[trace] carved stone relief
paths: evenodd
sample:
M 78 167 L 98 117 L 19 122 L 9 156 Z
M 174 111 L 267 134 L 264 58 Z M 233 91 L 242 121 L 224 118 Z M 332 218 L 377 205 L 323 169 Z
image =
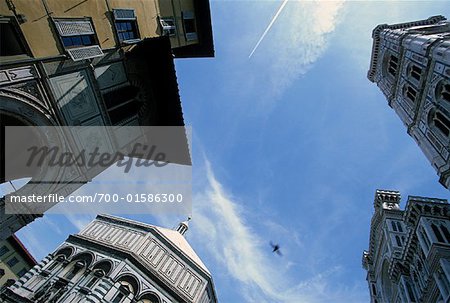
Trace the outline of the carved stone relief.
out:
M 100 114 L 97 97 L 96 97 L 91 83 L 87 74 L 86 70 L 82 70 L 73 73 L 51 78 L 50 82 L 53 88 L 57 104 L 64 114 L 69 125 L 78 125 L 82 122 Z

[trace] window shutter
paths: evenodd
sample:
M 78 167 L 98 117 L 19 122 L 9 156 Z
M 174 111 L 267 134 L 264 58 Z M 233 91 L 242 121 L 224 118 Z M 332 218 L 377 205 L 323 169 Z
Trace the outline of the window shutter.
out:
M 61 36 L 87 35 L 91 35 L 95 34 L 93 27 L 90 21 L 86 20 L 87 21 L 55 21 L 56 27 L 58 31 Z
M 136 18 L 135 14 L 134 9 L 114 9 L 113 11 L 115 20 L 135 20 Z
M 182 14 L 185 27 L 185 36 L 187 41 L 191 41 L 198 40 L 198 36 L 195 27 L 195 20 L 194 13 L 191 11 L 183 11 Z M 189 24 L 191 24 L 190 28 L 189 30 L 187 26 Z
M 101 49 L 98 45 L 95 45 L 91 46 L 77 48 L 69 49 L 67 51 L 74 62 L 75 61 L 80 61 L 80 60 L 93 58 L 103 56 L 103 53 Z

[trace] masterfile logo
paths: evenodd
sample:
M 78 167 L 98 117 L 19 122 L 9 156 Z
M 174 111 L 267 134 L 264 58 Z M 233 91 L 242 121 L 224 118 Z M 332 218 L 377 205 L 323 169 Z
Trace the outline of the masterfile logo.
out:
M 71 198 L 71 202 L 91 200 L 97 204 L 107 205 L 107 209 L 99 209 L 90 202 L 90 206 L 74 206 L 78 203 L 66 203 L 72 212 L 111 212 L 112 203 L 119 213 L 143 213 L 142 206 L 132 206 L 133 202 L 150 204 L 150 213 L 164 209 L 183 208 L 182 214 L 186 211 L 185 203 L 190 205 L 192 177 L 191 162 L 189 150 L 190 129 L 186 127 L 96 126 L 56 127 L 7 126 L 5 130 L 5 165 L 4 170 L 5 180 L 14 180 L 24 178 L 30 178 L 29 182 L 22 188 L 6 197 L 6 213 L 41 214 L 60 202 L 62 196 L 66 198 L 78 193 L 91 199 Z M 54 194 L 59 195 L 58 201 L 51 200 Z M 126 207 L 120 204 L 127 201 Z

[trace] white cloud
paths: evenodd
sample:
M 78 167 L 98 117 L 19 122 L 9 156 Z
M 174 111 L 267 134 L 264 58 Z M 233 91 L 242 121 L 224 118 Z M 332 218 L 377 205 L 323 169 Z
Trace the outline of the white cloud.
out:
M 267 91 L 262 94 L 268 93 L 271 98 L 278 97 L 297 79 L 308 71 L 327 49 L 329 36 L 335 29 L 340 20 L 339 15 L 345 1 L 289 1 L 288 3 L 263 41 L 251 58 L 252 69 L 259 72 L 252 75 L 258 79 L 251 79 L 252 83 L 265 83 L 268 85 L 260 85 Z M 259 34 L 252 38 L 257 40 Z
M 320 272 L 316 272 L 300 281 L 296 280 L 303 275 L 297 273 L 293 275 L 289 270 L 298 265 L 293 261 L 289 260 L 289 256 L 278 257 L 272 254 L 269 246 L 263 238 L 267 237 L 266 230 L 256 231 L 249 226 L 255 226 L 247 221 L 246 208 L 239 205 L 246 205 L 236 197 L 230 194 L 216 178 L 209 162 L 206 159 L 206 184 L 204 190 L 197 193 L 194 198 L 194 206 L 191 236 L 193 242 L 199 242 L 198 245 L 205 248 L 209 255 L 218 265 L 212 277 L 218 278 L 219 271 L 224 276 L 234 278 L 234 285 L 238 284 L 246 302 L 290 302 L 294 303 L 309 302 L 359 302 L 363 296 L 361 290 L 349 289 L 331 284 L 331 280 L 336 280 L 335 276 L 342 273 L 342 268 L 337 265 Z M 268 221 L 262 225 L 286 233 L 282 225 Z M 293 235 L 294 241 L 291 242 L 298 247 L 302 245 L 301 241 Z M 225 272 L 219 270 L 224 268 Z

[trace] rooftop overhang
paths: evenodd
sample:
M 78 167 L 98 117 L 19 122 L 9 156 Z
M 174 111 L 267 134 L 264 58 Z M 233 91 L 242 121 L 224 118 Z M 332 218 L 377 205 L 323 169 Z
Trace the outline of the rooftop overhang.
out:
M 18 238 L 17 236 L 13 234 L 13 235 L 8 238 L 7 240 L 9 243 L 14 249 L 24 260 L 30 267 L 30 268 L 37 264 L 36 260 L 35 259 Z
M 153 38 L 147 38 L 130 47 L 125 50 L 125 62 L 128 76 L 132 80 L 139 80 L 140 87 L 152 93 L 151 100 L 146 100 L 152 103 L 156 102 L 157 112 L 149 125 L 154 126 L 184 126 L 184 122 L 177 80 L 171 47 L 169 38 L 164 36 Z
M 191 165 L 189 146 L 186 131 L 184 127 L 184 121 L 173 56 L 169 37 L 163 36 L 161 37 L 145 39 L 125 50 L 125 63 L 128 77 L 133 84 L 138 86 L 144 97 L 147 108 L 147 112 L 140 116 L 140 125 L 147 126 L 177 126 L 167 130 L 170 134 L 170 143 L 178 148 L 184 150 L 177 150 L 178 159 L 171 159 L 171 162 L 186 165 Z

